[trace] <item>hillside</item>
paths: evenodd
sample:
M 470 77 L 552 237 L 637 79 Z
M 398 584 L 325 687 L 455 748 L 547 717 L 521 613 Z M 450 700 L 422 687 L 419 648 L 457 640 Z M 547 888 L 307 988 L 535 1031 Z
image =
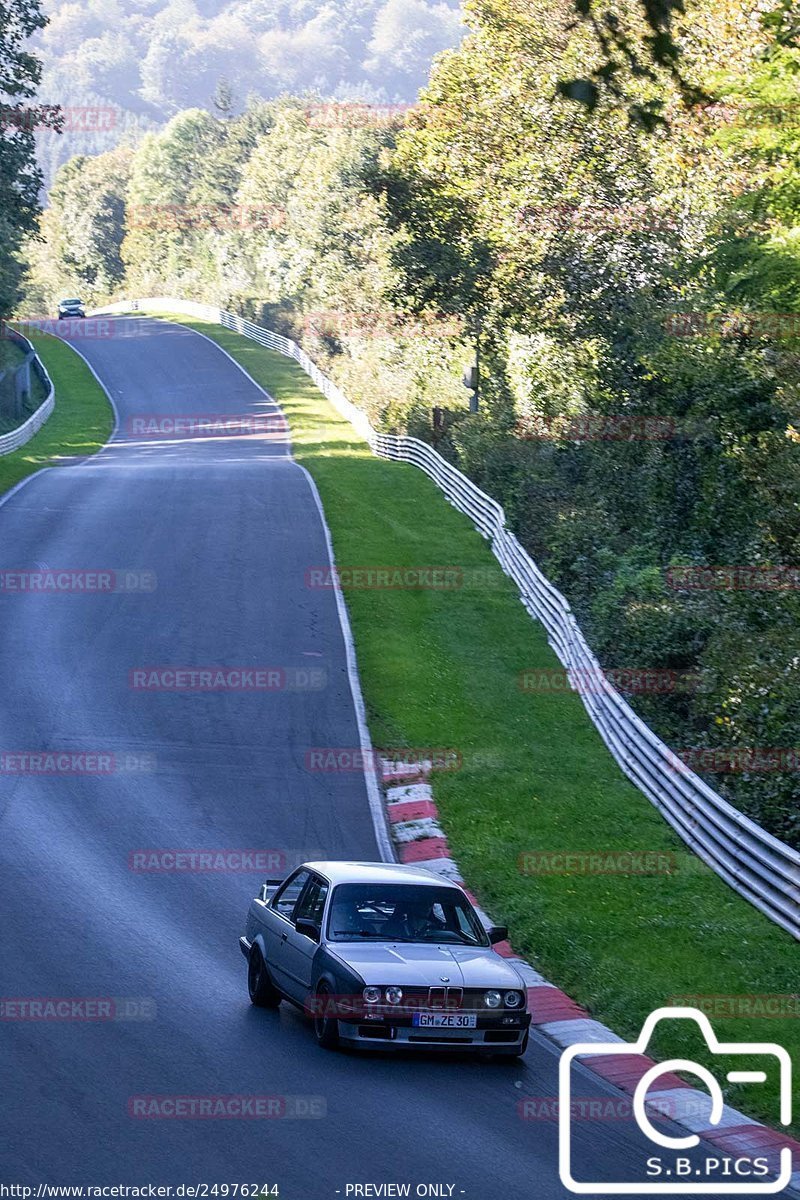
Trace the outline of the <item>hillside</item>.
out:
M 193 107 L 213 109 L 215 97 L 238 112 L 249 97 L 273 98 L 283 93 L 317 92 L 324 97 L 359 98 L 382 103 L 412 101 L 427 77 L 434 54 L 460 40 L 461 20 L 456 0 L 343 0 L 334 4 L 319 0 L 88 0 L 51 0 L 43 5 L 50 23 L 31 43 L 45 65 L 39 99 L 62 105 L 67 116 L 63 136 L 46 131 L 39 137 L 39 156 L 48 186 L 58 166 L 76 154 L 101 152 L 124 140 L 137 140 L 143 130 L 159 126 L 182 109 Z

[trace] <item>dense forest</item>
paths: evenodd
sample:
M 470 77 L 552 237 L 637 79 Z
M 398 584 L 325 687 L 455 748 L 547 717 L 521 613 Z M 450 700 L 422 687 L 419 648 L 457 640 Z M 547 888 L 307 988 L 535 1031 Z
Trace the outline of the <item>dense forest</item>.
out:
M 46 0 L 43 8 L 50 21 L 31 44 L 44 63 L 40 98 L 63 106 L 67 118 L 63 138 L 39 138 L 39 156 L 48 185 L 57 167 L 72 155 L 109 150 L 122 141 L 133 144 L 146 129 L 157 128 L 181 110 L 194 106 L 213 110 L 222 90 L 223 103 L 240 112 L 250 98 L 273 98 L 285 92 L 300 93 L 312 89 L 330 97 L 390 102 L 413 100 L 437 52 L 458 42 L 463 30 L 456 0 L 259 0 L 55 0 Z
M 97 20 L 98 55 L 126 55 L 135 29 L 158 25 L 139 78 L 114 66 L 116 81 L 172 118 L 133 144 L 70 160 L 56 175 L 38 242 L 31 242 L 26 313 L 51 312 L 58 295 L 79 294 L 88 302 L 164 292 L 219 303 L 296 337 L 377 424 L 427 438 L 503 503 L 513 528 L 543 569 L 567 595 L 604 667 L 620 674 L 658 667 L 663 688 L 630 687 L 632 705 L 724 795 L 779 836 L 800 846 L 800 410 L 800 34 L 789 5 L 751 0 L 690 0 L 672 27 L 680 57 L 638 68 L 654 39 L 634 0 L 617 4 L 605 38 L 566 0 L 466 0 L 462 42 L 449 5 L 341 5 L 343 26 L 333 34 L 315 3 L 292 5 L 303 32 L 292 42 L 271 23 L 283 5 L 252 0 L 225 9 L 229 33 L 258 22 L 234 73 L 237 89 L 254 93 L 244 109 L 203 107 L 221 68 L 175 72 L 199 91 L 176 95 L 162 65 L 168 39 L 156 4 L 120 4 L 120 27 L 103 33 L 93 6 L 60 5 L 48 34 L 66 50 L 69 21 Z M 330 66 L 337 38 L 368 80 L 386 84 L 386 100 L 320 96 L 354 70 Z M 448 42 L 413 108 L 388 103 L 414 84 L 423 57 Z M 461 374 L 480 346 L 480 411 L 471 412 Z M 196 32 L 223 20 L 173 2 L 163 13 L 193 12 L 181 25 Z M 395 12 L 426 31 L 400 54 Z M 182 54 L 199 53 L 200 39 L 172 30 Z

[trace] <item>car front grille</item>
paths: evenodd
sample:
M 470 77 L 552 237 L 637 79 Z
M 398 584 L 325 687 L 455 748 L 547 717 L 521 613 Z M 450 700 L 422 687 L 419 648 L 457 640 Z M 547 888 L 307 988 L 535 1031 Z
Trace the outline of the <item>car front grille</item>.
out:
M 461 1009 L 463 1005 L 464 990 L 460 987 L 437 987 L 428 988 L 428 1007 L 433 1010 L 440 1010 Z

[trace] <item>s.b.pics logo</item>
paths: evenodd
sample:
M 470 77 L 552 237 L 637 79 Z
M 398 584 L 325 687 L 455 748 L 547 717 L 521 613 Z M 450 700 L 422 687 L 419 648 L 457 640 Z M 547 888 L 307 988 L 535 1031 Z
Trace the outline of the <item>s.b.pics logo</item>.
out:
M 774 1079 L 779 1095 L 778 1121 L 785 1127 L 791 1123 L 792 1062 L 786 1049 L 775 1043 L 719 1042 L 706 1014 L 692 1007 L 666 1007 L 657 1010 L 646 1019 L 636 1044 L 588 1042 L 570 1046 L 561 1056 L 559 1072 L 559 1168 L 562 1184 L 572 1193 L 587 1195 L 667 1194 L 748 1195 L 776 1194 L 786 1188 L 792 1180 L 792 1149 L 780 1143 L 780 1138 L 735 1139 L 737 1150 L 705 1152 L 700 1139 L 747 1121 L 725 1106 L 721 1080 L 731 1084 L 760 1086 Z M 573 1122 L 573 1076 L 579 1063 L 591 1069 L 602 1058 L 614 1060 L 615 1071 L 623 1067 L 626 1056 L 631 1056 L 631 1068 L 643 1068 L 632 1098 L 632 1113 L 638 1127 L 649 1143 L 636 1179 L 619 1180 L 576 1179 Z M 660 1020 L 694 1020 L 710 1052 L 719 1062 L 719 1074 L 687 1058 L 655 1063 L 643 1058 Z M 704 1092 L 682 1082 L 674 1072 L 688 1074 L 702 1082 Z

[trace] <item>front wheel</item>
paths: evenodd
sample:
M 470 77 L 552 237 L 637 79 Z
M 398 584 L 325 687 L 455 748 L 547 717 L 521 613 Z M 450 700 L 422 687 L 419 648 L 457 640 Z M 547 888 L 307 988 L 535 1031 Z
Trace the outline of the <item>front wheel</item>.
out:
M 313 1022 L 315 1036 L 319 1046 L 326 1049 L 333 1049 L 339 1046 L 339 1023 L 337 1018 L 331 1015 L 333 1000 L 327 984 L 321 984 L 317 987 L 315 1010 Z
M 277 1008 L 281 1001 L 281 995 L 273 985 L 259 947 L 255 943 L 251 948 L 248 959 L 248 989 L 251 1002 L 255 1007 Z

